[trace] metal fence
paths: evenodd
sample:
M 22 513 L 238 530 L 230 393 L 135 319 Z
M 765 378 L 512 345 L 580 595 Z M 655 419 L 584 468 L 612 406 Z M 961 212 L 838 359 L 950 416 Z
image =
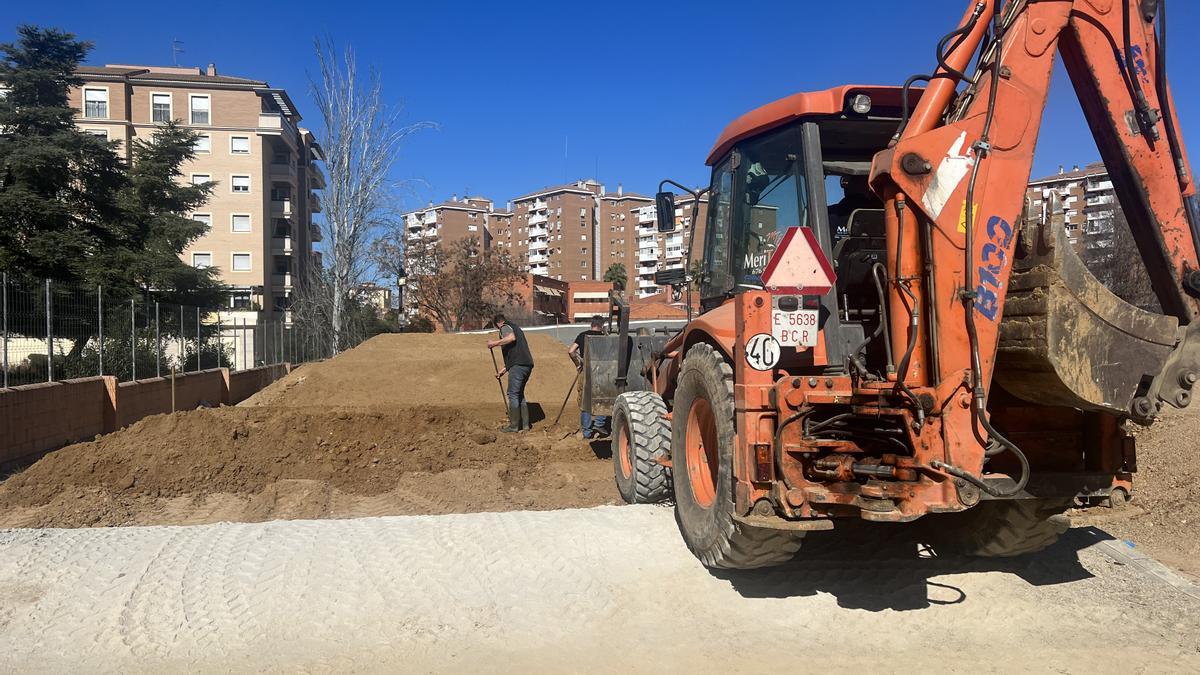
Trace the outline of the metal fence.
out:
M 15 277 L 0 272 L 0 314 L 3 387 L 107 374 L 124 381 L 220 367 L 238 370 L 284 362 L 299 363 L 328 357 L 331 352 L 328 331 L 307 327 L 293 316 L 283 319 L 262 319 L 262 312 L 225 308 L 209 308 L 161 303 L 152 299 L 113 296 L 103 288 Z

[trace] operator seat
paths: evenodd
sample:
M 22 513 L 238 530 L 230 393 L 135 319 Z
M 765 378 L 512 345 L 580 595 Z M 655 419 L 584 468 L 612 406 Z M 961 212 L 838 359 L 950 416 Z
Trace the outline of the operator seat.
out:
M 864 308 L 875 308 L 878 304 L 878 295 L 871 276 L 874 264 L 886 261 L 886 235 L 884 219 L 884 209 L 862 208 L 852 211 L 847 224 L 848 235 L 837 242 L 833 249 L 834 263 L 838 279 L 837 284 L 839 296 L 848 298 L 853 305 L 851 309 Z

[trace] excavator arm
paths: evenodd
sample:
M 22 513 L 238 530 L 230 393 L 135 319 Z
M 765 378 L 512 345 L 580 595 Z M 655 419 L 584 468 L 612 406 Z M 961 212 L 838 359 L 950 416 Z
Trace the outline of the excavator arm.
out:
M 1079 394 L 1075 406 L 1148 420 L 1162 404 L 1187 405 L 1199 365 L 1200 274 L 1197 199 L 1165 75 L 1165 2 L 1150 0 L 1012 0 L 972 3 L 948 42 L 925 92 L 889 148 L 874 157 L 871 185 L 885 202 L 892 350 L 906 356 L 896 377 L 903 386 L 951 391 L 954 382 L 962 382 L 961 405 L 947 406 L 944 415 L 945 458 L 934 464 L 958 476 L 983 465 L 984 457 L 1017 448 L 989 425 L 987 406 L 1015 265 L 1037 242 L 1028 241 L 1017 251 L 1023 205 L 1056 52 L 1061 53 L 1165 315 L 1159 317 L 1126 305 L 1097 284 L 1075 283 L 1063 269 L 1049 269 L 1086 304 L 1076 315 L 1097 332 L 1058 330 L 1043 351 L 1083 353 L 1084 361 L 1062 366 L 1056 376 L 1067 389 L 1117 373 L 1120 384 Z M 1094 356 L 1116 342 L 1141 359 L 1126 364 L 1098 363 Z M 969 77 L 965 71 L 977 52 L 977 69 Z M 1078 349 L 1091 341 L 1100 349 Z

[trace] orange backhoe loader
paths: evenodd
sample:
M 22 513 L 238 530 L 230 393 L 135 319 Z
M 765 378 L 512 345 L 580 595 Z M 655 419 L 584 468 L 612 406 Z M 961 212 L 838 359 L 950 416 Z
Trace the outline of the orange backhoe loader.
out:
M 1185 407 L 1200 372 L 1200 209 L 1166 80 L 1166 0 L 989 0 L 971 3 L 959 25 L 938 42 L 933 74 L 913 76 L 902 87 L 848 86 L 786 97 L 745 114 L 726 127 L 708 156 L 713 181 L 706 190 L 709 207 L 702 246 L 688 248 L 699 269 L 662 271 L 658 280 L 698 292 L 698 313 L 681 331 L 632 333 L 621 293 L 612 294 L 614 333 L 588 339 L 584 408 L 613 416 L 614 469 L 619 490 L 630 503 L 674 498 L 677 521 L 687 546 L 709 567 L 751 568 L 790 559 L 806 531 L 832 529 L 841 517 L 895 523 L 935 518 L 940 545 L 971 555 L 1004 556 L 1039 550 L 1067 527 L 1062 514 L 1077 494 L 1125 496 L 1136 465 L 1128 421 L 1149 425 L 1164 406 Z M 1055 203 L 1025 203 L 1025 193 L 1056 52 L 1061 54 L 1130 226 L 1144 265 L 1163 311 L 1149 312 L 1122 301 L 1090 275 L 1066 239 Z M 675 229 L 674 194 L 660 189 L 656 206 L 659 231 Z

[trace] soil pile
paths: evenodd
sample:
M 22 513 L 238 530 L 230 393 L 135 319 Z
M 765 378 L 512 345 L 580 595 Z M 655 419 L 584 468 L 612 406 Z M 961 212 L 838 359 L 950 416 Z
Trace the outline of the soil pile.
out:
M 1138 472 L 1133 477 L 1133 499 L 1125 507 L 1115 509 L 1095 508 L 1073 514 L 1074 524 L 1092 524 L 1120 538 L 1130 540 L 1164 563 L 1200 579 L 1200 481 L 1196 480 L 1200 473 L 1200 407 L 1194 406 L 1181 411 L 1168 410 L 1160 420 L 1137 435 Z
M 573 395 L 558 427 L 550 425 L 576 373 L 561 343 L 544 336 L 530 336 L 537 366 L 527 394 L 533 405 L 534 432 L 523 434 L 498 433 L 506 418 L 484 336 L 385 335 L 327 362 L 303 367 L 238 407 L 200 410 L 150 417 L 113 434 L 53 452 L 0 485 L 0 526 L 62 526 L 191 523 L 217 521 L 582 507 L 616 502 L 606 448 L 586 443 L 574 435 L 579 414 Z

